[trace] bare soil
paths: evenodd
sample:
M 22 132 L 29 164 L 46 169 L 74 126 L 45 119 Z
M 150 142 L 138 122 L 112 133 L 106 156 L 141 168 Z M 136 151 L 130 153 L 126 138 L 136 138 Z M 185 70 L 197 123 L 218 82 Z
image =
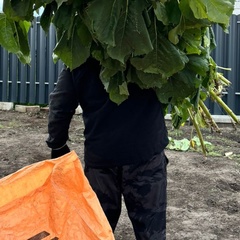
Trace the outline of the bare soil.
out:
M 208 129 L 203 129 L 204 139 L 212 143 L 207 158 L 201 152 L 194 150 L 189 150 L 185 152 L 166 149 L 166 154 L 170 161 L 168 167 L 168 198 L 167 221 L 167 240 L 240 240 L 240 234 L 240 137 L 239 130 L 231 125 L 220 126 L 222 134 L 213 133 Z M 47 112 L 40 111 L 39 113 L 21 113 L 13 111 L 0 111 L 0 178 L 10 174 L 27 165 L 50 158 L 50 151 L 46 145 L 45 141 L 47 137 Z M 83 159 L 83 132 L 84 128 L 81 115 L 75 115 L 71 124 L 69 145 L 71 149 L 76 151 L 80 159 Z M 135 240 L 132 228 L 123 203 L 123 210 L 115 234 L 116 240 Z M 192 130 L 192 126 L 187 125 L 177 131 L 172 129 L 169 121 L 167 124 L 170 136 L 177 139 L 189 138 L 196 133 Z

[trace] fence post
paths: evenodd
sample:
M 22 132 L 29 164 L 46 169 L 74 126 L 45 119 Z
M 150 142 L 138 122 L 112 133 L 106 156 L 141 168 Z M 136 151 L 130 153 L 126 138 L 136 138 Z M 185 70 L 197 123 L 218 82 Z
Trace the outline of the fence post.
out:
M 10 93 L 9 100 L 10 98 L 12 102 L 18 102 L 19 100 L 18 95 L 19 97 L 19 88 L 18 84 L 19 72 L 19 63 L 16 55 L 9 53 L 8 52 L 9 62 L 8 60 L 9 66 L 8 65 L 9 70 L 9 74 L 7 79 L 5 80 L 8 81 L 9 91 L 9 95 Z
M 45 91 L 46 73 L 46 66 L 47 68 L 46 60 L 47 62 L 46 55 L 46 37 L 45 33 L 41 27 L 39 25 L 39 35 L 38 40 L 39 38 L 39 44 L 37 53 L 39 56 L 39 92 L 38 103 L 41 104 L 45 103 Z M 40 25 L 39 21 L 38 24 Z
M 8 68 L 9 70 L 8 52 L 4 49 L 3 48 L 2 55 L 2 61 L 3 73 L 2 77 L 3 75 L 2 93 L 2 97 L 3 101 L 8 101 L 9 94 L 8 89 L 9 85 L 8 87 Z
M 36 81 L 37 77 L 36 68 L 37 61 L 36 54 L 36 50 L 37 32 L 37 28 L 36 19 L 34 19 L 34 22 L 30 30 L 30 37 L 29 37 L 31 53 L 31 63 L 29 69 L 29 89 L 28 87 L 29 96 L 28 101 L 33 104 L 38 103 L 37 99 L 36 98 Z

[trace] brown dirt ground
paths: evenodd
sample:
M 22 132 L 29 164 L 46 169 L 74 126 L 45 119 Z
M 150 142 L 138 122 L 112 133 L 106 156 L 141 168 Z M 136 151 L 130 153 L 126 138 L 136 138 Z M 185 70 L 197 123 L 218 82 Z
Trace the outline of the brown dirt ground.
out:
M 205 140 L 211 142 L 212 146 L 209 150 L 208 157 L 204 157 L 202 153 L 192 150 L 185 152 L 170 150 L 166 150 L 166 154 L 170 161 L 168 167 L 168 198 L 167 221 L 167 239 L 172 240 L 240 240 L 240 234 L 240 140 L 239 129 L 235 129 L 233 125 L 221 126 L 222 134 L 212 133 L 207 129 L 203 130 Z M 0 111 L 0 178 L 12 173 L 27 165 L 50 158 L 50 152 L 45 143 L 47 135 L 47 113 L 42 111 L 38 113 L 20 113 L 13 111 Z M 75 115 L 71 125 L 70 134 L 70 140 L 69 147 L 76 152 L 81 160 L 83 157 L 83 132 L 84 126 L 80 115 Z M 131 240 L 135 239 L 126 211 L 123 203 L 123 210 L 115 234 L 116 240 Z M 167 123 L 169 135 L 176 139 L 185 137 L 189 139 L 191 135 L 192 127 L 188 125 L 177 131 L 172 129 L 170 123 Z M 225 153 L 231 155 L 225 157 Z

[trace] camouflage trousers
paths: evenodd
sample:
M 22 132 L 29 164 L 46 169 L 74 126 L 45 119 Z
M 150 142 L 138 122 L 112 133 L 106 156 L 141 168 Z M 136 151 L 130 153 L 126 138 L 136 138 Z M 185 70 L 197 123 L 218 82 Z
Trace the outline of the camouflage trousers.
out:
M 85 174 L 97 196 L 104 211 L 113 230 L 114 231 L 121 213 L 122 197 L 123 196 L 129 217 L 132 223 L 135 235 L 137 240 L 166 240 L 166 214 L 167 198 L 166 194 L 167 182 L 167 175 L 166 166 L 168 161 L 163 151 L 161 154 L 155 156 L 154 158 L 147 162 L 136 165 L 131 165 L 109 168 L 94 168 L 85 166 Z

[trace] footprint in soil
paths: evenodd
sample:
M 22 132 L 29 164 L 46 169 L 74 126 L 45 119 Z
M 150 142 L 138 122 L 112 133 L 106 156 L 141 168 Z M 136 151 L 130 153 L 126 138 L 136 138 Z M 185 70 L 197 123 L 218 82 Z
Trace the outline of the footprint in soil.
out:
M 240 206 L 238 202 L 234 200 L 232 201 L 227 202 L 225 206 L 224 206 L 221 208 L 229 214 L 235 214 L 239 212 Z
M 209 197 L 211 198 L 207 199 L 206 204 L 210 207 L 220 208 L 225 211 L 229 214 L 234 214 L 238 213 L 240 209 L 240 205 L 237 200 L 227 200 L 223 202 L 224 201 L 218 201 L 220 200 L 215 198 L 217 197 Z M 223 192 L 225 191 L 232 192 L 240 192 L 240 184 L 235 183 L 229 183 L 225 181 L 221 180 L 219 180 L 216 186 L 219 189 Z
M 226 191 L 232 191 L 239 192 L 240 190 L 240 184 L 234 183 L 236 182 L 232 183 L 229 183 L 222 180 L 219 180 L 216 186 L 218 188 L 223 191 L 225 190 Z

